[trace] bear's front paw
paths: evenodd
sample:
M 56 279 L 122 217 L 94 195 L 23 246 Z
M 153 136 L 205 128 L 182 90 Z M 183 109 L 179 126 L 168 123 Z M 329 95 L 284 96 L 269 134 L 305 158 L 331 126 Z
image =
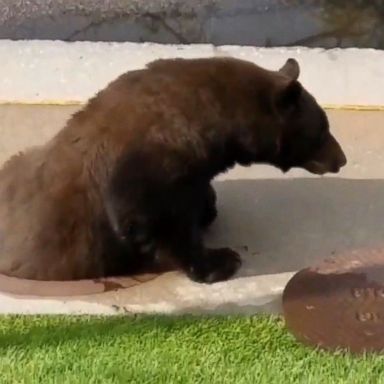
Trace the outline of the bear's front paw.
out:
M 202 283 L 213 283 L 229 279 L 238 270 L 241 265 L 241 258 L 236 252 L 228 248 L 206 250 L 205 256 L 200 259 L 195 261 L 189 268 L 187 272 L 188 276 L 194 281 Z

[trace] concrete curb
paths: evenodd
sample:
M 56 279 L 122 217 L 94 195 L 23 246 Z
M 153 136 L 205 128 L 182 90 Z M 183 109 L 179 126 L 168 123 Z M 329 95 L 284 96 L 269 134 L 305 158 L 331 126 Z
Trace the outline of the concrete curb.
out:
M 42 297 L 27 295 L 16 295 L 0 292 L 0 314 L 24 314 L 31 315 L 35 314 L 110 315 L 143 313 L 150 314 L 156 313 L 169 314 L 252 314 L 256 312 L 262 312 L 280 314 L 282 310 L 281 305 L 281 295 L 286 284 L 294 273 L 284 273 L 251 277 L 243 277 L 220 283 L 209 285 L 194 283 L 182 275 L 176 272 L 161 275 L 154 282 L 150 281 L 133 287 L 97 294 L 85 295 Z M 163 294 L 158 294 L 160 288 Z
M 223 56 L 227 55 L 252 61 L 267 68 L 278 69 L 290 57 L 296 58 L 301 64 L 301 81 L 324 106 L 371 109 L 377 109 L 384 105 L 384 51 L 369 49 L 334 49 L 328 50 L 297 47 L 291 48 L 263 48 L 232 46 L 192 45 L 165 45 L 149 43 L 126 43 L 82 42 L 68 43 L 60 41 L 18 41 L 0 40 L 0 54 L 3 75 L 0 79 L 0 103 L 53 104 L 81 104 L 112 80 L 125 71 L 141 68 L 151 61 L 158 58 L 181 57 L 185 58 Z

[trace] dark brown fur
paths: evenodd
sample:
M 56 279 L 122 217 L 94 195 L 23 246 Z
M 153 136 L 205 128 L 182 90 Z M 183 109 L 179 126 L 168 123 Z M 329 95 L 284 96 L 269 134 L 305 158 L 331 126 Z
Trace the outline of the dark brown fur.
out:
M 237 164 L 269 163 L 285 171 L 293 167 L 303 167 L 315 173 L 336 172 L 345 164 L 345 157 L 340 147 L 329 132 L 326 115 L 314 100 L 297 81 L 299 70 L 297 63 L 290 59 L 279 72 L 268 71 L 248 62 L 225 58 L 187 60 L 162 60 L 151 63 L 147 68 L 124 74 L 88 102 L 84 109 L 74 115 L 63 129 L 47 144 L 14 157 L 0 171 L 0 272 L 13 276 L 45 280 L 61 280 L 91 278 L 136 272 L 151 265 L 161 264 L 163 254 L 196 281 L 212 282 L 229 278 L 240 265 L 240 258 L 230 249 L 211 250 L 204 247 L 201 232 L 216 217 L 215 194 L 210 184 L 213 177 Z

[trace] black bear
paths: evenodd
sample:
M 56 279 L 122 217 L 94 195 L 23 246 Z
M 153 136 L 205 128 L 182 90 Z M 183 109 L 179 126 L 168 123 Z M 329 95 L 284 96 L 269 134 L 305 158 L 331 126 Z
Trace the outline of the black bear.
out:
M 340 146 L 330 132 L 326 114 L 298 81 L 299 67 L 295 60 L 289 59 L 279 71 L 269 71 L 249 62 L 231 58 L 209 58 L 205 59 L 175 59 L 154 61 L 145 68 L 123 74 L 92 98 L 83 109 L 73 115 L 62 130 L 46 144 L 12 157 L 0 171 L 0 272 L 6 275 L 39 280 L 68 280 L 128 274 L 169 263 L 184 271 L 194 281 L 209 283 L 228 279 L 240 265 L 240 257 L 230 249 L 206 249 L 202 240 L 202 232 L 216 217 L 216 195 L 210 183 L 215 176 L 237 164 L 268 163 L 286 172 L 293 167 L 300 167 L 317 174 L 337 172 L 347 161 Z

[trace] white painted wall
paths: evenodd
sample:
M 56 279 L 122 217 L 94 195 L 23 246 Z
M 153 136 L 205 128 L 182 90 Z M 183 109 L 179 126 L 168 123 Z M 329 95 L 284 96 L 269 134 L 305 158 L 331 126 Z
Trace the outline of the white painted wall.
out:
M 321 104 L 337 106 L 350 105 L 367 107 L 384 106 L 384 51 L 369 49 L 333 49 L 329 50 L 302 48 L 261 48 L 230 46 L 215 47 L 211 45 L 163 45 L 148 43 L 126 43 L 82 42 L 68 43 L 56 41 L 16 41 L 0 40 L 0 58 L 2 74 L 0 78 L 0 102 L 13 103 L 82 103 L 120 74 L 126 71 L 143 67 L 147 63 L 158 58 L 179 57 L 190 58 L 228 55 L 252 61 L 269 69 L 277 69 L 290 57 L 296 58 L 302 66 L 301 81 L 315 96 Z

